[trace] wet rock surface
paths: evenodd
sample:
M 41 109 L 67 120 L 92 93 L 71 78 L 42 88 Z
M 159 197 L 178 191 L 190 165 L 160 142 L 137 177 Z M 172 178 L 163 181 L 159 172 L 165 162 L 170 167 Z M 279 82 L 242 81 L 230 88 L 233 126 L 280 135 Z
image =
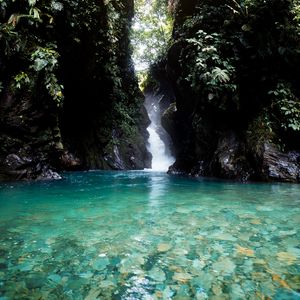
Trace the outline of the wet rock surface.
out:
M 15 154 L 10 154 L 1 162 L 0 160 L 0 181 L 17 180 L 46 180 L 61 179 L 62 177 L 56 172 L 52 170 L 50 166 L 46 163 L 41 161 L 36 157 L 31 158 L 27 157 L 21 158 Z
M 216 151 L 214 153 L 210 167 L 211 174 L 220 177 L 231 179 L 237 179 L 241 181 L 246 181 L 253 175 L 254 171 L 249 164 L 247 155 L 247 151 L 245 151 L 245 145 L 242 143 L 240 141 L 234 133 L 235 132 L 228 132 L 223 135 L 219 140 Z
M 275 148 L 274 145 L 267 143 L 263 144 L 263 150 L 261 154 L 262 166 L 262 170 L 263 178 L 268 180 L 268 179 L 281 181 L 294 182 L 300 182 L 300 152 L 292 152 L 284 153 Z
M 18 98 L 14 95 L 7 93 L 0 98 L 0 141 L 1 145 L 0 150 L 0 180 L 18 180 L 41 179 L 57 179 L 61 177 L 55 171 L 55 165 L 59 165 L 59 157 L 62 150 L 60 132 L 57 126 L 56 108 L 47 102 L 47 97 L 39 102 L 28 94 L 26 92 Z
M 300 152 L 295 151 L 285 152 L 280 151 L 276 145 L 267 142 L 257 146 L 249 145 L 245 139 L 239 137 L 232 131 L 223 133 L 220 137 L 213 154 L 199 154 L 202 159 L 198 161 L 194 158 L 187 160 L 183 157 L 179 157 L 173 166 L 169 168 L 169 174 L 186 174 L 194 176 L 206 176 L 237 180 L 244 182 L 249 180 L 260 181 L 274 181 L 293 182 L 298 183 L 300 180 L 300 165 L 299 160 L 300 156 Z

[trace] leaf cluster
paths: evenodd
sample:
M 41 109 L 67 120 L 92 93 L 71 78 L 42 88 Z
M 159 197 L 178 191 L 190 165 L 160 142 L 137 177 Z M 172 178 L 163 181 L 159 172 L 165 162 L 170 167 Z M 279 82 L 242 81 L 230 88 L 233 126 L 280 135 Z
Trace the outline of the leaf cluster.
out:
M 234 57 L 227 57 L 223 54 L 225 51 L 233 46 L 231 42 L 224 40 L 221 34 L 217 33 L 208 34 L 208 33 L 202 30 L 198 30 L 195 37 L 187 39 L 188 45 L 187 50 L 181 55 L 185 56 L 181 60 L 181 66 L 184 70 L 185 80 L 189 82 L 191 87 L 200 97 L 205 99 L 221 108 L 225 109 L 229 99 L 234 100 L 237 98 L 236 92 L 237 88 L 235 80 L 235 74 Z
M 167 1 L 163 0 L 154 0 L 150 1 L 146 0 L 135 0 L 135 16 L 133 20 L 133 25 L 131 35 L 131 41 L 133 49 L 133 58 L 137 70 L 140 71 L 148 69 L 151 64 L 165 51 L 169 44 L 173 25 L 172 18 L 168 9 Z
M 222 0 L 217 2 L 212 0 L 198 0 L 193 15 L 182 17 L 181 12 L 177 11 L 181 18 L 174 30 L 177 41 L 173 46 L 182 45 L 179 60 L 179 85 L 188 86 L 196 102 L 193 108 L 195 115 L 203 114 L 203 110 L 209 110 L 213 104 L 218 111 L 223 111 L 222 117 L 242 123 L 246 127 L 248 123 L 262 113 L 269 120 L 268 127 L 279 128 L 285 130 L 300 131 L 299 123 L 300 117 L 299 113 L 300 79 L 299 75 L 300 65 L 300 47 L 299 43 L 300 13 L 300 7 L 299 0 L 244 0 L 240 1 L 230 0 Z M 182 6 L 184 1 L 179 1 Z

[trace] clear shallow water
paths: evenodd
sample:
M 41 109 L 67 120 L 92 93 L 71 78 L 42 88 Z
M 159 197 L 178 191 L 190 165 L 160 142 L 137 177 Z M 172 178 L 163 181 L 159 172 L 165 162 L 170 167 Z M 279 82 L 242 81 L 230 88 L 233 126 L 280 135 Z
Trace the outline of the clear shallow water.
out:
M 64 181 L 0 184 L 0 299 L 181 299 L 300 299 L 300 186 L 284 184 L 239 184 L 227 182 L 205 181 L 169 176 L 165 174 L 152 172 L 90 172 L 66 174 Z

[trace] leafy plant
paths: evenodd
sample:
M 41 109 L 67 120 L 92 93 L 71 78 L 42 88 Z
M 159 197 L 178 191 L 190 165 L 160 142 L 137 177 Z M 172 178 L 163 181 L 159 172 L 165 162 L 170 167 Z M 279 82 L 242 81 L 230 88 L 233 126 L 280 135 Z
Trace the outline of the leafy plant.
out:
M 15 84 L 15 88 L 17 89 L 21 89 L 21 88 L 26 86 L 30 83 L 30 79 L 28 75 L 24 72 L 21 72 L 17 74 L 14 78 Z
M 296 97 L 292 91 L 290 86 L 285 83 L 278 83 L 275 90 L 272 90 L 268 92 L 272 99 L 272 106 L 277 109 L 279 115 L 280 125 L 285 130 L 289 128 L 295 131 L 300 131 L 300 100 Z
M 48 91 L 50 95 L 59 107 L 61 105 L 64 97 L 63 94 L 63 86 L 59 84 L 55 72 L 58 66 L 58 59 L 59 55 L 58 52 L 53 49 L 54 45 L 50 45 L 50 48 L 38 47 L 31 55 L 31 59 L 32 63 L 31 68 L 38 72 L 44 71 L 45 77 L 45 86 Z
M 167 1 L 161 0 L 155 0 L 151 1 L 143 0 L 137 0 L 135 3 L 135 14 L 131 36 L 133 51 L 133 59 L 135 63 L 137 71 L 140 72 L 147 70 L 151 64 L 153 64 L 157 59 L 168 47 L 171 36 L 173 22 L 167 6 Z
M 214 103 L 221 108 L 225 108 L 226 103 L 223 102 L 224 96 L 231 95 L 231 99 L 236 99 L 235 93 L 237 86 L 235 83 L 235 75 L 234 58 L 230 57 L 226 57 L 223 53 L 224 49 L 232 47 L 232 44 L 224 39 L 221 34 L 217 33 L 210 34 L 200 29 L 193 38 L 186 39 L 190 46 L 182 58 L 182 66 L 185 71 L 186 76 L 185 78 L 190 84 L 195 93 L 200 93 L 202 98 Z

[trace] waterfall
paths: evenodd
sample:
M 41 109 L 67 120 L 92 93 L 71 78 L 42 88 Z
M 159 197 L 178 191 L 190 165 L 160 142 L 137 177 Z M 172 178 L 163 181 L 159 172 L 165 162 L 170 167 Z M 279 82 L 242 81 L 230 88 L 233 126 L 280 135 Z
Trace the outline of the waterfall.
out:
M 151 123 L 147 129 L 149 134 L 148 146 L 148 150 L 152 155 L 152 171 L 167 171 L 170 165 L 174 163 L 175 159 L 172 155 L 169 148 L 169 144 L 170 138 L 167 133 L 163 128 L 161 124 L 161 117 L 162 113 L 160 109 L 159 104 L 160 96 L 151 94 L 145 94 L 145 106 L 150 119 Z

